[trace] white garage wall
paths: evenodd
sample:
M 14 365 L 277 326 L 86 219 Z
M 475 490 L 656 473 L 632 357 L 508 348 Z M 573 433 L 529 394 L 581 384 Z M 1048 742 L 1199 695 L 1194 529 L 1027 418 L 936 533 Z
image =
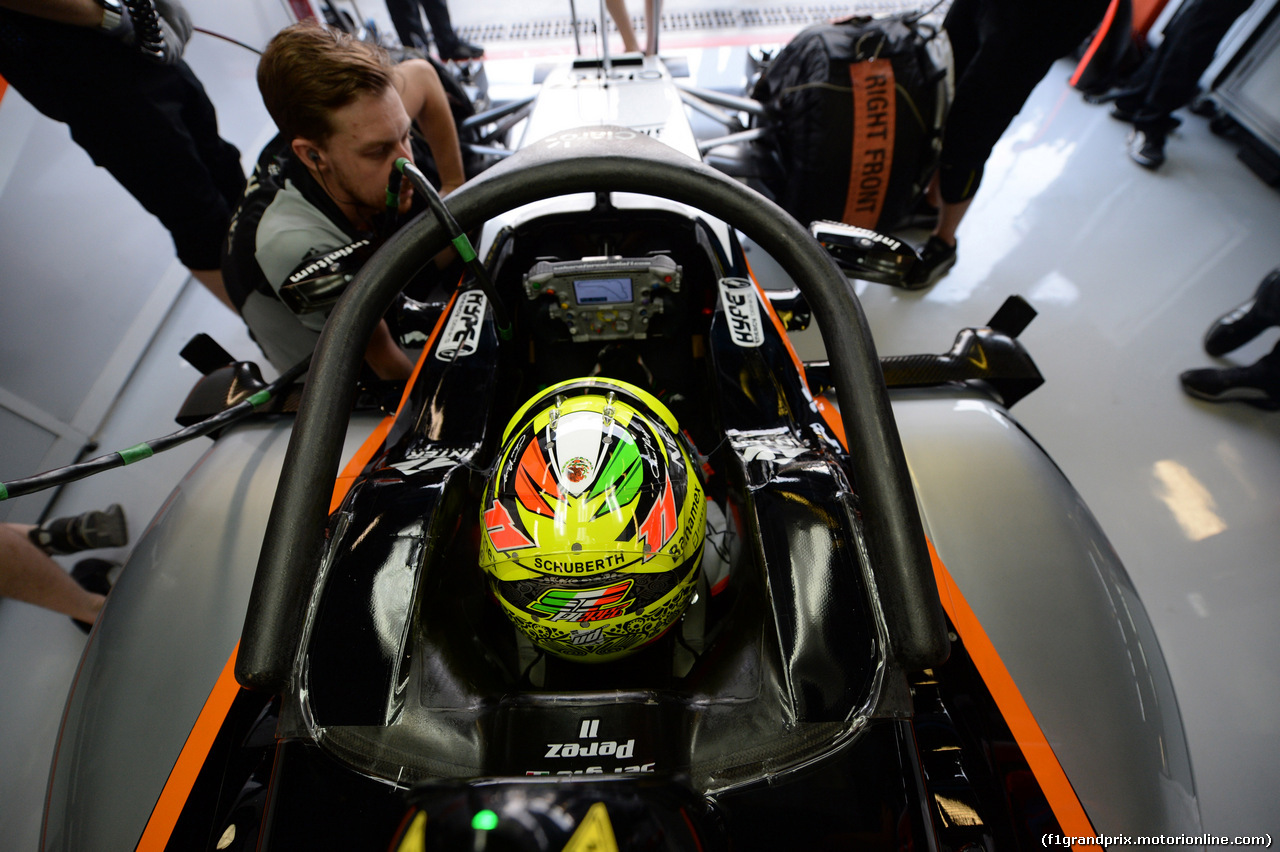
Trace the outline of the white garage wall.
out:
M 66 127 L 42 116 L 10 86 L 0 103 L 0 482 L 70 463 L 94 433 L 189 277 L 175 258 L 168 232 L 72 141 Z M 274 130 L 255 89 L 256 56 L 245 49 L 201 33 L 195 33 L 185 55 L 218 110 L 222 136 L 240 148 L 247 169 Z M 291 18 L 282 0 L 185 0 L 194 24 L 260 48 Z M 47 493 L 0 502 L 0 520 L 31 521 L 48 501 Z M 151 437 L 176 429 L 170 421 L 156 424 Z

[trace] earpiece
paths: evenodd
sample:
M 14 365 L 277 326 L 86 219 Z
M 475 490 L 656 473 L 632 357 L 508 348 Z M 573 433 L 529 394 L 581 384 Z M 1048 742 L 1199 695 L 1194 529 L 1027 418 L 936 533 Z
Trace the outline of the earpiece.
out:
M 305 158 L 310 161 L 314 170 L 315 176 L 328 195 L 340 204 L 350 204 L 361 208 L 369 206 L 357 199 L 337 194 L 326 179 L 326 172 L 332 172 L 331 166 L 324 165 L 327 161 L 321 156 L 320 152 L 308 146 L 305 150 Z M 299 149 L 295 148 L 294 153 L 300 157 L 304 156 Z M 374 212 L 380 211 L 382 207 L 374 208 Z

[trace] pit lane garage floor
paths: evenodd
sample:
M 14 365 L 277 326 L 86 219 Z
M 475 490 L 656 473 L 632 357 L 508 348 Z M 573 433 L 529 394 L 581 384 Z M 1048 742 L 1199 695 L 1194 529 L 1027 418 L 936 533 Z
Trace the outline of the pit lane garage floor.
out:
M 1280 417 L 1240 405 L 1215 406 L 1191 400 L 1177 386 L 1179 370 L 1215 363 L 1200 350 L 1201 335 L 1214 317 L 1247 298 L 1265 272 L 1280 263 L 1280 197 L 1237 161 L 1234 146 L 1210 134 L 1203 120 L 1190 116 L 1169 144 L 1167 165 L 1152 174 L 1124 157 L 1126 128 L 1066 89 L 1067 64 L 1053 68 L 993 153 L 982 189 L 960 231 L 959 263 L 930 291 L 913 294 L 869 284 L 857 285 L 882 355 L 945 350 L 960 327 L 984 322 L 1009 294 L 1022 294 L 1041 312 L 1022 337 L 1048 382 L 1013 410 L 1082 493 L 1128 567 L 1156 627 L 1177 690 L 1196 774 L 1204 829 L 1215 836 L 1275 832 L 1274 801 L 1280 786 L 1280 660 L 1280 557 Z M 42 799 L 62 707 L 84 640 L 67 619 L 7 600 L 0 603 L 0 851 L 36 848 Z M 103 448 L 122 447 L 172 430 L 172 417 L 196 375 L 176 354 L 191 334 L 206 330 L 240 358 L 256 355 L 239 322 L 193 283 L 188 284 L 122 396 L 102 435 Z M 66 513 L 123 499 L 137 537 L 180 475 L 204 449 L 197 444 L 65 489 L 57 507 Z M 492 43 L 487 70 L 496 96 L 528 88 L 533 63 L 551 49 L 547 43 Z M 727 49 L 696 54 L 696 47 L 747 42 L 763 33 L 690 32 L 666 40 L 672 51 L 731 75 L 741 66 Z M 1272 330 L 1221 363 L 1249 363 L 1270 350 L 1280 332 Z M 500 12 L 457 6 L 454 19 L 466 35 Z M 796 335 L 802 357 L 818 356 L 812 333 Z

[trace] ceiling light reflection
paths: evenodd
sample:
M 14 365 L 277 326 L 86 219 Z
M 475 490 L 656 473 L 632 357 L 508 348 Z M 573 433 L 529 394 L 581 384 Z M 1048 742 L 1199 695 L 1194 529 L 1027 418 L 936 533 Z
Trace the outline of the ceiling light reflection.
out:
M 1155 496 L 1167 506 L 1185 536 L 1195 543 L 1227 530 L 1227 525 L 1216 512 L 1216 503 L 1206 487 L 1183 465 L 1172 460 L 1160 460 L 1154 464 L 1153 473 L 1161 487 L 1156 489 Z
M 1054 270 L 1049 272 L 1036 283 L 1029 294 L 1029 299 L 1035 306 L 1047 303 L 1067 306 L 1076 302 L 1080 296 L 1079 288 L 1069 279 L 1059 271 Z

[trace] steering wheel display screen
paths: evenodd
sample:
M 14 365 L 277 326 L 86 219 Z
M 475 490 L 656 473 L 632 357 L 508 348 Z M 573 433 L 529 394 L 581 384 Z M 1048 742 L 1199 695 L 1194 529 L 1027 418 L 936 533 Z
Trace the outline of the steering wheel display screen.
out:
M 633 298 L 633 283 L 631 278 L 602 278 L 598 279 L 579 279 L 573 281 L 575 300 L 579 305 L 600 304 L 629 303 Z
M 523 278 L 527 299 L 540 304 L 539 311 L 566 332 L 574 342 L 647 339 L 650 321 L 667 310 L 667 304 L 680 290 L 682 270 L 669 256 L 656 254 L 643 257 L 594 257 L 564 261 L 548 258 L 539 259 Z

